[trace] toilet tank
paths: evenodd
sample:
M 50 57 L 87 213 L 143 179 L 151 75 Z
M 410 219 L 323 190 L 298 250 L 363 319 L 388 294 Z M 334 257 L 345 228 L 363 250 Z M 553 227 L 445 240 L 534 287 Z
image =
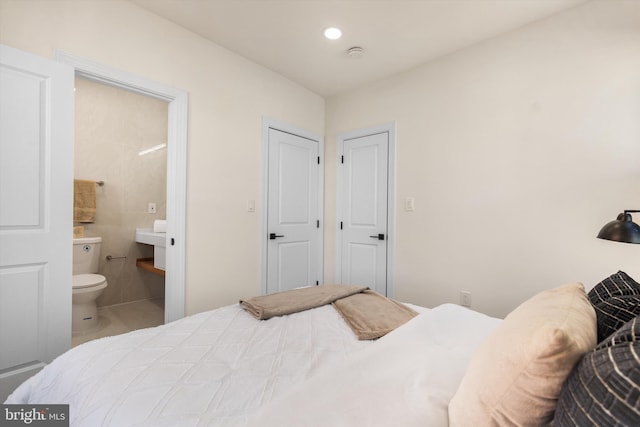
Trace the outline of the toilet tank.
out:
M 73 275 L 81 274 L 94 273 L 98 272 L 102 240 L 101 237 L 85 237 L 81 238 L 73 238 Z

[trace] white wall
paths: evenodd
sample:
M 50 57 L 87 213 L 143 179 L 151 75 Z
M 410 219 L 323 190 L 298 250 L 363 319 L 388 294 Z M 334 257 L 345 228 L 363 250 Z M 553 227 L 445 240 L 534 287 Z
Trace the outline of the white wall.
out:
M 0 0 L 0 43 L 51 58 L 58 49 L 189 91 L 189 135 L 187 207 L 187 271 L 186 310 L 188 314 L 234 302 L 240 297 L 259 293 L 259 252 L 260 212 L 246 213 L 246 199 L 260 200 L 262 115 L 325 136 L 327 160 L 325 178 L 325 282 L 335 279 L 335 136 L 342 132 L 397 120 L 397 203 L 400 208 L 405 197 L 416 198 L 416 212 L 397 211 L 396 298 L 428 306 L 458 299 L 459 289 L 471 290 L 474 308 L 501 316 L 534 292 L 569 281 L 582 280 L 588 287 L 620 268 L 640 279 L 640 247 L 601 241 L 594 237 L 600 227 L 624 208 L 640 208 L 640 2 L 616 0 L 590 3 L 563 14 L 462 51 L 385 81 L 326 101 L 299 86 L 220 47 L 124 1 Z
M 57 49 L 185 90 L 189 93 L 187 216 L 187 259 L 186 314 L 236 302 L 239 298 L 259 294 L 259 252 L 260 208 L 254 213 L 246 213 L 246 200 L 255 199 L 259 205 L 261 186 L 261 128 L 263 115 L 319 135 L 324 131 L 324 99 L 286 79 L 148 12 L 126 1 L 0 0 L 0 43 L 50 58 Z
M 588 4 L 361 89 L 327 100 L 325 137 L 327 156 L 326 187 L 325 280 L 330 283 L 335 277 L 335 221 L 329 221 L 335 214 L 335 137 L 343 132 L 397 120 L 397 237 L 395 279 L 395 298 L 427 306 L 459 301 L 459 289 L 471 290 L 473 308 L 501 317 L 533 293 L 570 281 L 583 281 L 587 288 L 620 268 L 640 280 L 640 247 L 595 239 L 598 229 L 624 209 L 640 209 L 640 2 L 615 0 Z M 416 198 L 416 212 L 405 212 L 402 208 L 404 197 Z

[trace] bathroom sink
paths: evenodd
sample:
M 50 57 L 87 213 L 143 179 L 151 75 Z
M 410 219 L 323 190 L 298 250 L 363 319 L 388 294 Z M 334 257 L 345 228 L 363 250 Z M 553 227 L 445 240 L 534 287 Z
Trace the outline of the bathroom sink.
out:
M 162 233 L 154 232 L 152 228 L 136 228 L 136 242 L 141 243 L 147 244 L 155 246 L 166 247 L 166 233 Z
M 154 267 L 158 269 L 165 270 L 166 266 L 166 233 L 154 232 L 152 228 L 137 228 L 136 231 L 135 241 L 137 242 L 154 246 Z

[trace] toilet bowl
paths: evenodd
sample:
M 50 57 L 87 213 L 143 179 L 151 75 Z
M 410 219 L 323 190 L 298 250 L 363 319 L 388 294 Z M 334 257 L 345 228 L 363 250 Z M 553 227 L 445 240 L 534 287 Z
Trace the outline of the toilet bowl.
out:
M 100 237 L 73 238 L 73 265 L 72 288 L 72 332 L 82 332 L 97 327 L 99 323 L 96 300 L 108 284 L 104 275 L 97 274 L 99 263 L 100 252 L 102 241 Z
M 72 332 L 79 332 L 94 328 L 98 325 L 98 316 L 96 300 L 97 298 L 107 286 L 107 282 L 104 276 L 97 274 L 81 274 L 73 276 L 72 307 Z

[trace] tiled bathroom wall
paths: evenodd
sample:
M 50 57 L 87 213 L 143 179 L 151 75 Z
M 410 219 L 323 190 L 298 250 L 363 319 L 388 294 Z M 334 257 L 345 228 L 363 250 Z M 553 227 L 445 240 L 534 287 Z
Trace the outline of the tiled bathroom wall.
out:
M 164 296 L 164 281 L 163 277 L 136 267 L 136 258 L 153 257 L 153 246 L 135 243 L 135 228 L 152 227 L 154 219 L 166 219 L 166 148 L 139 156 L 141 151 L 167 142 L 168 103 L 160 100 L 76 77 L 75 108 L 75 151 L 74 168 L 75 178 L 104 181 L 104 185 L 97 187 L 97 210 L 95 223 L 73 225 L 84 225 L 84 236 L 102 236 L 103 242 L 99 273 L 107 276 L 108 286 L 97 300 L 98 306 L 104 306 Z M 156 203 L 156 214 L 147 213 L 149 202 Z M 106 255 L 126 258 L 107 261 Z

